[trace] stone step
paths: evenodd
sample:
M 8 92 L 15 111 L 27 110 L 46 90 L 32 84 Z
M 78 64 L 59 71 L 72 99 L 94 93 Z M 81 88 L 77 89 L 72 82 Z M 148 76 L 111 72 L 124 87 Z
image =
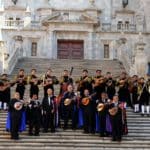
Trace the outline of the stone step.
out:
M 77 142 L 73 142 L 72 139 L 70 142 L 72 143 L 68 143 L 69 141 L 66 143 L 63 142 L 65 141 L 59 142 L 54 142 L 56 143 L 52 142 L 52 144 L 50 141 L 46 141 L 46 143 L 32 143 L 34 142 L 28 143 L 16 143 L 15 141 L 15 147 L 21 146 L 32 147 L 32 148 L 35 147 L 42 147 L 44 148 L 46 146 L 50 148 L 57 147 L 63 147 L 70 148 L 74 147 L 83 149 L 82 148 L 82 147 L 85 148 L 85 147 L 90 149 L 91 148 L 96 148 L 100 147 L 107 148 L 125 148 L 123 149 L 127 148 L 125 149 L 132 148 L 149 148 L 150 146 L 150 145 L 146 144 L 140 145 L 142 144 L 131 145 L 133 144 L 129 145 L 131 144 L 127 145 L 129 144 L 111 144 L 103 143 L 105 144 L 97 143 L 90 144 L 88 143 L 78 143 L 78 140 Z M 1 146 L 7 146 L 5 147 L 10 146 L 8 147 L 13 146 L 14 146 L 14 142 L 8 144 L 7 141 L 6 143 L 2 143 Z M 48 142 L 50 143 L 47 143 Z
M 119 62 L 115 60 L 78 60 L 58 60 L 40 59 L 25 58 L 20 60 L 19 60 L 17 64 L 12 73 L 12 75 L 15 75 L 18 71 L 20 68 L 24 68 L 27 73 L 29 73 L 32 67 L 33 68 L 38 68 L 37 71 L 39 74 L 43 74 L 49 67 L 51 67 L 53 71 L 56 76 L 61 76 L 62 71 L 65 69 L 69 69 L 73 66 L 74 67 L 73 76 L 76 76 L 81 74 L 82 73 L 82 69 L 89 69 L 89 74 L 94 75 L 95 71 L 95 70 L 99 68 L 103 70 L 104 73 L 111 70 L 115 76 L 119 75 L 121 73 L 119 72 L 125 71 L 123 65 Z
M 69 150 L 122 150 L 126 150 L 126 148 L 122 149 L 124 148 L 114 148 L 100 147 L 96 148 L 95 146 L 95 148 L 89 147 L 91 148 L 87 147 L 83 147 L 82 149 L 80 147 L 76 147 L 72 146 L 74 147 L 69 147 Z M 12 150 L 27 150 L 31 147 L 28 148 L 27 146 L 19 146 L 15 147 L 7 146 L 7 148 L 9 150 L 9 149 Z M 36 146 L 38 147 L 32 147 L 32 150 L 38 150 L 36 149 L 40 150 L 44 150 L 42 149 L 47 150 L 51 149 L 51 146 L 46 146 L 40 147 Z M 53 150 L 66 150 L 67 147 L 53 147 Z M 149 148 L 143 148 L 145 149 L 137 148 L 135 149 L 138 150 L 149 150 Z M 0 149 L 4 150 L 6 147 L 6 146 L 0 146 Z M 134 150 L 132 148 L 128 148 L 128 150 Z

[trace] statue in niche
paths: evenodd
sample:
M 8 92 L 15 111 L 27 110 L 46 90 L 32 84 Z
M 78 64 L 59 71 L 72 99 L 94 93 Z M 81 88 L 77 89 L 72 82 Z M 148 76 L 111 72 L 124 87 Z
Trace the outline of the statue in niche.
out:
M 124 8 L 128 5 L 128 0 L 122 0 L 123 9 Z
M 15 6 L 18 0 L 12 0 L 12 1 L 14 4 Z

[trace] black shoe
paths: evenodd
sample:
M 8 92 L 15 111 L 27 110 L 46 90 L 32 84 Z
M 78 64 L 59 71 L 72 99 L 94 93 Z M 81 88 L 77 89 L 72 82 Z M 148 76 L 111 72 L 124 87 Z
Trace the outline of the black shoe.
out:
M 104 134 L 100 134 L 100 137 L 105 137 L 105 135 Z
M 94 134 L 95 134 L 95 131 L 92 131 L 89 133 Z
M 55 130 L 51 130 L 51 133 L 55 133 Z
M 27 135 L 32 136 L 33 136 L 33 133 L 31 132 Z
M 63 127 L 63 130 L 67 130 L 67 127 Z
M 116 138 L 113 138 L 112 141 L 116 141 Z
M 19 137 L 11 137 L 11 139 L 15 140 L 19 140 Z
M 72 131 L 73 129 L 75 132 L 76 128 L 77 127 L 72 127 Z
M 143 113 L 141 115 L 143 118 L 145 114 Z
M 35 133 L 34 136 L 40 136 L 39 133 Z
M 121 139 L 116 140 L 119 142 L 120 142 L 123 140 Z
M 47 130 L 43 130 L 43 133 L 47 133 L 49 131 Z
M 83 133 L 88 134 L 90 132 L 88 131 L 83 131 Z

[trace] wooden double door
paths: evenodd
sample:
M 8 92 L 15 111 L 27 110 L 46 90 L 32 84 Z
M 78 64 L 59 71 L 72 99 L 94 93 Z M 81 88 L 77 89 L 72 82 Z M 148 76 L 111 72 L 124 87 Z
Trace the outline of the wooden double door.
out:
M 84 55 L 84 42 L 80 40 L 58 40 L 57 42 L 58 58 L 59 59 L 83 59 Z

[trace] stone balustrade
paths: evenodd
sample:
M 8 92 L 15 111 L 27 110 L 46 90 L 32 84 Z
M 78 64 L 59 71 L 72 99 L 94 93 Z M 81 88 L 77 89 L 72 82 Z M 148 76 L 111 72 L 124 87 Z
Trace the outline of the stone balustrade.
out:
M 4 23 L 4 27 L 11 27 L 9 28 L 18 27 L 23 27 L 24 25 L 24 21 L 22 20 L 5 20 Z
M 4 72 L 10 74 L 14 68 L 19 58 L 19 49 L 14 50 L 13 52 L 8 59 L 4 61 L 4 67 L 3 65 L 4 69 Z
M 120 31 L 129 32 L 136 32 L 136 25 L 134 24 L 129 24 L 128 26 L 125 24 L 121 24 L 119 29 L 118 25 L 113 25 L 110 23 L 102 23 L 101 26 L 101 30 L 105 32 L 122 32 Z

